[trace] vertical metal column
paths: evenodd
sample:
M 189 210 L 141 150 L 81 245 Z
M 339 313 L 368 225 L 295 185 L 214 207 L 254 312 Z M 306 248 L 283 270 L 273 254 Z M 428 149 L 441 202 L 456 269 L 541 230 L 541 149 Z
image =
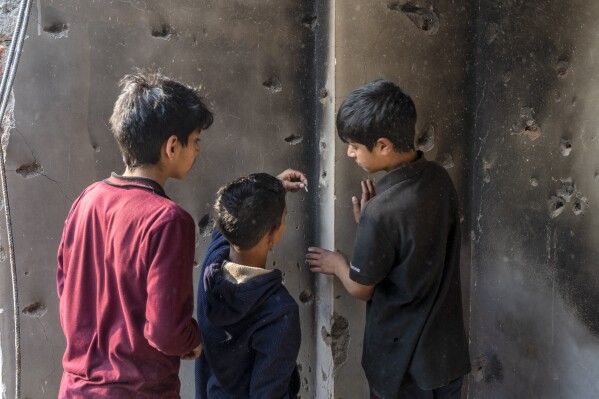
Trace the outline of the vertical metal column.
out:
M 319 230 L 317 234 L 318 244 L 322 247 L 331 250 L 335 248 L 335 199 L 334 195 L 335 171 L 335 106 L 334 102 L 335 76 L 335 0 L 330 0 L 316 5 L 316 9 L 319 23 L 315 45 L 316 61 L 316 89 L 322 99 L 326 97 L 330 101 L 321 101 L 318 120 L 319 140 L 318 150 L 320 155 L 318 184 L 319 208 Z M 328 399 L 333 397 L 334 391 L 333 360 L 330 342 L 331 322 L 333 311 L 334 292 L 333 277 L 318 274 L 315 278 L 316 303 L 315 310 L 315 340 L 316 359 L 315 382 L 315 399 Z M 318 60 L 319 55 L 322 59 Z

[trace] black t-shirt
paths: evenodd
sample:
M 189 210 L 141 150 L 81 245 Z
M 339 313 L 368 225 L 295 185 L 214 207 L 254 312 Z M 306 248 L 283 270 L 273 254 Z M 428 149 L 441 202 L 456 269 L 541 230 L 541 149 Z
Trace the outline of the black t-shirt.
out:
M 367 203 L 363 210 L 359 223 L 350 274 L 352 280 L 365 285 L 376 284 L 371 301 L 367 303 L 366 322 L 362 363 L 371 388 L 382 398 L 395 398 L 404 378 L 412 379 L 421 389 L 439 388 L 470 371 L 468 345 L 463 321 L 460 273 L 460 225 L 456 192 L 448 174 L 441 166 L 427 161 L 419 152 L 417 160 L 391 171 L 376 184 L 377 195 Z

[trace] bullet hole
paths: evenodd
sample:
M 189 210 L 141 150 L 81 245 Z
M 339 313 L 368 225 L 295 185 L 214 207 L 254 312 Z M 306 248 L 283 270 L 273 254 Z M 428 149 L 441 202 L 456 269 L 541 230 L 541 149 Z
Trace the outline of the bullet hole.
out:
M 302 20 L 302 26 L 303 26 L 313 31 L 315 31 L 314 30 L 318 24 L 318 19 L 317 15 L 306 15 Z
M 272 76 L 262 83 L 263 86 L 270 92 L 274 94 L 282 91 L 282 85 L 278 77 L 276 76 Z
M 433 125 L 429 124 L 426 130 L 421 133 L 417 139 L 416 144 L 419 151 L 425 152 L 429 152 L 434 148 L 435 144 L 435 129 Z
M 25 315 L 33 317 L 41 317 L 46 314 L 47 310 L 47 308 L 43 303 L 39 302 L 36 302 L 22 309 L 22 313 Z
M 484 39 L 486 44 L 489 45 L 493 43 L 500 31 L 499 26 L 497 23 L 490 23 L 487 25 L 487 29 L 485 33 Z
M 302 142 L 303 140 L 303 136 L 294 134 L 291 134 L 291 135 L 285 138 L 284 140 L 291 145 L 296 145 Z
M 325 151 L 327 146 L 326 144 L 327 143 L 323 141 L 321 142 L 320 143 L 320 148 L 321 152 L 324 152 Z
M 215 225 L 215 221 L 213 217 L 209 214 L 205 214 L 202 218 L 198 223 L 199 231 L 199 235 L 203 237 L 210 237 L 212 234 L 214 230 Z
M 321 369 L 322 377 L 323 381 L 326 381 L 328 378 L 328 376 L 323 369 Z
M 151 36 L 155 38 L 159 38 L 165 40 L 170 40 L 171 38 L 177 34 L 173 27 L 165 23 L 161 23 L 160 27 L 152 29 L 151 32 Z
M 304 378 L 303 381 L 303 383 L 307 390 L 308 388 L 309 390 L 308 382 L 307 378 Z
M 320 99 L 320 103 L 324 105 L 326 105 L 329 101 L 329 91 L 325 88 L 321 88 L 319 93 Z
M 560 145 L 560 151 L 563 157 L 564 156 L 568 156 L 572 150 L 572 146 L 571 141 L 566 139 L 562 139 Z
M 198 268 L 200 267 L 200 263 L 196 260 L 194 260 L 193 266 L 194 268 Z
M 95 153 L 97 153 L 101 152 L 102 148 L 101 147 L 96 145 L 92 145 L 92 148 Z
M 552 196 L 548 201 L 548 209 L 549 215 L 551 218 L 555 218 L 561 214 L 563 212 L 565 204 L 564 200 L 560 197 L 556 196 Z
M 312 302 L 313 300 L 313 295 L 311 291 L 309 290 L 305 290 L 301 292 L 299 296 L 299 300 L 304 304 L 308 304 Z
M 7 253 L 3 246 L 0 246 L 0 262 L 4 262 L 7 258 Z
M 588 199 L 585 197 L 581 197 L 574 202 L 572 209 L 573 213 L 577 216 L 583 214 L 588 206 Z
M 56 39 L 66 37 L 68 37 L 68 33 L 70 29 L 70 25 L 67 23 L 54 23 L 56 24 L 48 25 L 43 27 L 43 31 L 49 34 Z
M 274 268 L 276 265 L 276 260 L 273 260 L 272 265 Z M 283 274 L 285 274 L 284 272 Z
M 20 175 L 25 178 L 31 178 L 36 176 L 41 175 L 44 173 L 43 167 L 36 162 L 31 163 L 33 164 L 23 165 L 16 169 L 16 173 Z
M 567 202 L 571 202 L 570 201 L 576 192 L 576 186 L 569 177 L 565 179 L 561 179 L 561 187 L 557 189 L 557 190 L 556 194 Z
M 540 137 L 542 133 L 541 129 L 536 122 L 534 118 L 534 110 L 529 107 L 521 107 L 519 118 L 520 118 L 521 134 L 527 137 L 532 141 L 536 140 Z
M 322 326 L 321 331 L 321 337 L 324 342 L 327 346 L 330 346 L 332 341 L 331 335 L 329 333 L 325 327 L 326 326 Z
M 393 343 L 397 343 L 399 340 L 399 338 L 398 337 L 394 337 L 393 342 Z
M 452 157 L 451 154 L 447 153 L 443 153 L 439 155 L 438 155 L 436 159 L 437 164 L 438 163 L 446 169 L 450 169 L 454 167 L 455 165 Z
M 327 177 L 327 172 L 325 171 L 323 171 L 321 175 L 321 176 L 323 179 Z
M 595 180 L 599 180 L 599 172 L 595 172 L 594 177 Z
M 530 185 L 533 187 L 538 187 L 538 183 L 539 184 L 537 179 L 535 178 L 531 178 L 529 181 Z
M 341 366 L 347 359 L 347 355 L 350 338 L 349 331 L 349 323 L 344 317 L 334 312 L 332 320 L 331 334 L 332 338 L 332 345 L 331 347 L 335 369 Z
M 303 370 L 303 365 L 300 363 L 298 363 L 297 366 L 299 372 L 301 373 Z
M 25 276 L 29 276 L 30 274 L 30 272 L 29 271 L 25 271 L 24 274 Z
M 571 101 L 571 105 L 572 107 L 576 106 L 577 100 L 578 99 L 574 96 Z
M 412 4 L 411 1 L 401 0 L 393 0 L 388 3 L 387 6 L 390 10 L 401 12 L 405 14 L 414 24 L 418 28 L 427 34 L 432 35 L 436 34 L 440 25 L 439 17 L 433 7 L 432 2 L 428 2 L 428 6 L 423 7 Z
M 564 79 L 567 75 L 568 73 L 569 63 L 567 59 L 559 59 L 556 65 L 557 77 L 560 79 Z

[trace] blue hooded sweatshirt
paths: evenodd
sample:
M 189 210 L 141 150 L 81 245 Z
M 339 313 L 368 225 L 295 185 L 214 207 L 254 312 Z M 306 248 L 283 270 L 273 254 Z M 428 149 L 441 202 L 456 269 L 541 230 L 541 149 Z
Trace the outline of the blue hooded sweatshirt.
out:
M 279 270 L 265 271 L 239 281 L 232 280 L 225 266 L 231 246 L 216 228 L 202 266 L 197 302 L 197 317 L 202 335 L 203 353 L 196 361 L 196 399 L 268 399 L 297 398 L 300 382 L 296 361 L 300 348 L 301 338 L 298 306 L 282 283 L 282 275 Z

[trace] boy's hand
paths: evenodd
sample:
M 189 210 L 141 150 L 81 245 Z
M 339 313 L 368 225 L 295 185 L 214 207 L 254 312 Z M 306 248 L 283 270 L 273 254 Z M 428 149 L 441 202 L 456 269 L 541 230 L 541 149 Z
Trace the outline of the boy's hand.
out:
M 287 192 L 291 191 L 294 192 L 304 188 L 307 191 L 308 182 L 307 179 L 303 173 L 296 170 L 291 169 L 287 169 L 278 175 L 277 178 L 282 181 L 282 182 Z
M 181 356 L 181 359 L 186 360 L 193 360 L 197 358 L 201 355 L 202 351 L 202 344 L 200 343 L 199 345 L 190 352 L 186 354 Z
M 310 247 L 307 254 L 305 256 L 305 261 L 310 267 L 311 271 L 325 274 L 334 275 L 340 267 L 348 267 L 346 259 L 341 253 L 332 251 L 317 247 Z
M 352 197 L 353 210 L 354 216 L 356 223 L 359 223 L 361 212 L 366 203 L 372 198 L 376 195 L 374 182 L 369 179 L 361 180 L 362 195 L 360 200 L 355 196 Z

